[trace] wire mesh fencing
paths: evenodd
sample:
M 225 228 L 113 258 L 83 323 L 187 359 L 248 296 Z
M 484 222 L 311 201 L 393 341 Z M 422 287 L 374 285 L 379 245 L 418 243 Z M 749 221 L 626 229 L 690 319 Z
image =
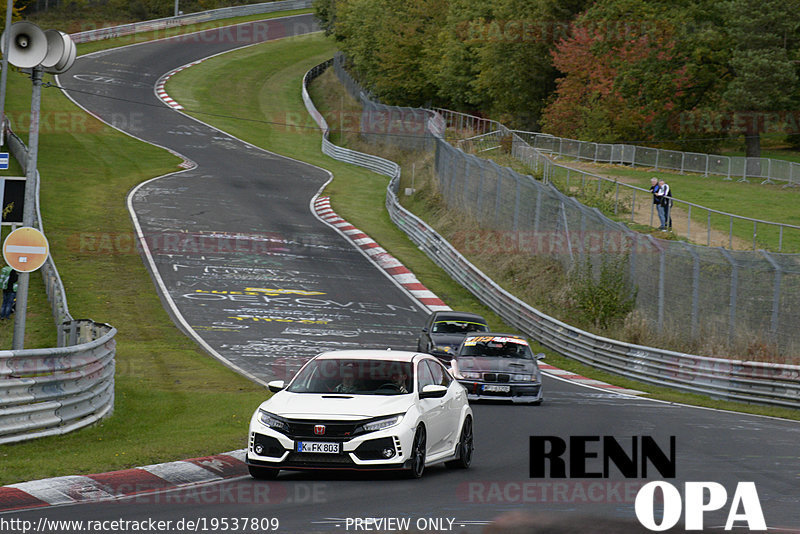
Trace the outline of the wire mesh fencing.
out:
M 587 264 L 591 273 L 599 273 L 609 258 L 622 258 L 629 286 L 635 289 L 636 309 L 656 331 L 673 330 L 694 339 L 714 337 L 731 343 L 775 347 L 787 354 L 795 354 L 800 343 L 800 331 L 794 326 L 800 322 L 800 255 L 699 245 L 638 233 L 558 190 L 553 184 L 566 171 L 549 160 L 545 143 L 560 143 L 560 153 L 588 156 L 635 157 L 637 162 L 680 158 L 686 164 L 686 155 L 641 151 L 634 156 L 630 147 L 609 147 L 542 138 L 536 147 L 515 135 L 512 150 L 527 153 L 534 172 L 543 175 L 539 180 L 461 150 L 446 140 L 454 129 L 461 129 L 459 139 L 481 137 L 499 130 L 506 135 L 516 134 L 495 122 L 477 117 L 420 109 L 398 108 L 376 103 L 350 78 L 350 91 L 364 103 L 363 137 L 369 141 L 435 151 L 435 173 L 441 195 L 448 207 L 463 213 L 478 222 L 472 240 L 485 247 L 495 247 L 498 253 L 516 251 L 556 258 L 568 272 Z M 396 135 L 369 127 L 372 112 L 390 117 Z M 651 196 L 643 189 L 634 202 L 651 202 Z M 689 158 L 690 165 L 707 165 L 711 161 Z M 586 173 L 575 172 L 573 180 L 588 180 Z M 748 359 L 746 354 L 730 354 L 734 358 Z M 595 180 L 590 183 L 599 189 L 603 182 Z M 346 72 L 338 59 L 337 72 Z M 425 128 L 424 121 L 435 124 Z

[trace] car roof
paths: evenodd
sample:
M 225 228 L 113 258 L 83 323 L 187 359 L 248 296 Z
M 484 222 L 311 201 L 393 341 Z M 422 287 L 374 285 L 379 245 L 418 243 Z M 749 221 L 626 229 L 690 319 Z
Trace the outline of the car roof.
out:
M 450 311 L 439 311 L 434 313 L 434 320 L 460 320 L 476 322 L 480 322 L 484 324 L 488 324 L 485 318 L 478 314 L 468 312 Z
M 381 360 L 405 362 L 413 362 L 415 358 L 428 356 L 428 355 L 416 352 L 386 349 L 382 350 L 378 349 L 359 349 L 357 350 L 344 350 L 332 351 L 319 354 L 315 359 L 337 359 L 360 360 Z

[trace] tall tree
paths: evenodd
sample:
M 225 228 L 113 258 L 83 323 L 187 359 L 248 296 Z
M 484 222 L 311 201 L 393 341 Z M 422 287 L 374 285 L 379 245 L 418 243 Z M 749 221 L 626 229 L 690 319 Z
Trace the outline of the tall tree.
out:
M 584 0 L 495 0 L 492 4 L 492 20 L 488 22 L 484 33 L 485 44 L 478 49 L 478 74 L 474 84 L 475 90 L 484 95 L 490 104 L 489 112 L 495 117 L 517 128 L 538 129 L 542 110 L 545 100 L 554 89 L 557 72 L 553 66 L 549 53 L 559 39 L 567 34 L 572 18 L 589 3 Z
M 729 73 L 727 84 L 720 97 L 729 112 L 738 114 L 739 120 L 733 121 L 733 130 L 740 129 L 744 134 L 747 157 L 760 157 L 761 151 L 760 143 L 766 120 L 777 113 L 800 109 L 800 89 L 798 85 L 798 74 L 800 66 L 797 62 L 797 51 L 800 44 L 800 0 L 763 0 L 756 6 L 745 0 L 730 0 L 724 4 L 731 53 L 728 61 Z
M 557 81 L 557 89 L 544 112 L 544 124 L 548 131 L 561 135 L 603 142 L 643 142 L 681 136 L 681 131 L 675 131 L 676 117 L 685 106 L 694 107 L 712 87 L 702 82 L 712 65 L 697 68 L 706 58 L 694 55 L 694 43 L 710 39 L 704 30 L 691 24 L 691 7 L 678 3 L 644 2 L 633 0 L 601 0 L 576 19 L 569 37 L 561 40 L 552 54 L 554 65 L 564 75 Z M 719 79 L 718 75 L 708 77 L 712 82 Z

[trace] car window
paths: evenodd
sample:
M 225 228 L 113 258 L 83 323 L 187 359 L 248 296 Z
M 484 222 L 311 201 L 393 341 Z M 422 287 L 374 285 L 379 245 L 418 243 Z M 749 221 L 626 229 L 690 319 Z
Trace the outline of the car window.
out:
M 449 320 L 439 320 L 434 323 L 431 330 L 434 333 L 466 334 L 466 333 L 478 331 L 488 331 L 488 326 L 482 323 L 451 319 Z
M 338 393 L 372 395 L 389 395 L 409 393 L 413 391 L 413 381 L 408 379 L 413 375 L 412 363 L 388 360 L 342 359 L 325 358 L 313 360 L 303 367 L 287 387 L 287 391 L 295 393 Z
M 418 382 L 420 391 L 427 385 L 435 384 L 435 382 L 429 366 L 427 365 L 428 361 L 421 361 L 417 368 L 418 376 Z
M 438 362 L 430 360 L 426 360 L 425 363 L 429 365 L 431 374 L 432 375 L 433 383 L 438 385 L 449 386 L 451 379 L 449 375 L 445 370 L 443 366 Z
M 526 340 L 520 338 L 505 336 L 478 336 L 466 337 L 463 343 L 459 355 L 462 356 L 473 356 L 496 357 L 529 359 L 534 360 L 533 355 Z

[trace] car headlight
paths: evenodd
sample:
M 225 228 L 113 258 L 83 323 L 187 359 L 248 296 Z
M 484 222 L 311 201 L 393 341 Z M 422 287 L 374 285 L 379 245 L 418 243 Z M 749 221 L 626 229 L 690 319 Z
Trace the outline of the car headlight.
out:
M 514 381 L 529 381 L 534 380 L 534 376 L 530 374 L 515 374 L 511 376 Z
M 450 345 L 435 345 L 432 350 L 437 351 L 444 352 L 448 353 L 454 349 L 454 347 Z
M 263 410 L 259 410 L 259 418 L 260 422 L 266 426 L 274 429 L 281 432 L 286 432 L 289 430 L 288 425 L 286 421 L 270 413 Z
M 380 430 L 394 426 L 400 423 L 404 416 L 400 414 L 366 423 L 362 426 L 365 432 L 371 432 Z
M 465 379 L 471 379 L 478 380 L 482 378 L 482 376 L 480 372 L 460 372 L 461 376 Z

